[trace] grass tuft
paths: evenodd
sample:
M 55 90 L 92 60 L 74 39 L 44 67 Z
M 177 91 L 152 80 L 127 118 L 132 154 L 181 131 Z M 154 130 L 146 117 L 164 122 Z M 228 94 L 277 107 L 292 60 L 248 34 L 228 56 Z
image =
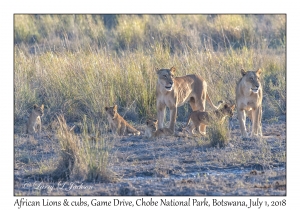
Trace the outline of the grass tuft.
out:
M 63 179 L 61 180 L 74 178 L 87 181 L 110 181 L 114 180 L 114 176 L 107 169 L 107 164 L 109 152 L 109 148 L 106 143 L 105 138 L 99 135 L 94 126 L 91 126 L 95 135 L 93 136 L 89 135 L 87 122 L 85 117 L 83 120 L 83 131 L 81 136 L 77 136 L 69 127 L 66 122 L 63 115 L 59 115 L 57 118 L 59 123 L 59 128 L 57 133 L 60 146 L 60 160 L 58 164 L 57 168 L 52 174 L 54 180 Z
M 229 142 L 229 132 L 227 126 L 226 128 L 226 123 L 221 124 L 220 122 L 215 121 L 211 123 L 211 124 L 209 127 L 208 136 L 211 146 L 221 148 L 221 147 L 225 147 Z

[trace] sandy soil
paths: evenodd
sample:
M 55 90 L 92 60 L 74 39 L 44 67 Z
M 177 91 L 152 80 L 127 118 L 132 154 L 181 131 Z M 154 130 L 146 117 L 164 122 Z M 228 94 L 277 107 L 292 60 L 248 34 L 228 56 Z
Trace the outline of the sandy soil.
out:
M 82 182 L 78 180 L 73 180 L 57 182 L 52 182 L 47 179 L 41 180 L 34 176 L 27 176 L 30 172 L 38 169 L 44 165 L 55 165 L 58 159 L 57 155 L 58 145 L 54 135 L 45 134 L 40 138 L 35 138 L 24 135 L 15 134 L 15 152 L 14 191 L 15 195 L 97 195 L 156 196 L 162 195 L 167 196 L 171 195 L 184 196 L 205 195 L 209 196 L 228 195 L 253 195 L 257 196 L 266 195 L 286 195 L 286 120 L 284 115 L 275 120 L 263 122 L 263 131 L 264 137 L 260 139 L 241 139 L 237 120 L 230 120 L 230 143 L 224 148 L 211 147 L 207 139 L 203 137 L 171 137 L 163 139 L 150 140 L 142 136 L 114 137 L 111 141 L 111 148 L 108 168 L 117 179 L 112 182 Z M 143 130 L 143 125 L 139 125 L 138 129 Z

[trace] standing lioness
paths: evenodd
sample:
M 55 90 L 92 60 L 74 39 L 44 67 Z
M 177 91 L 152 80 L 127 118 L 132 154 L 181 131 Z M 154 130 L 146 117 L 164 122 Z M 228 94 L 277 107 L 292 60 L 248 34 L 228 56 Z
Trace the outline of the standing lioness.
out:
M 210 105 L 217 109 L 217 108 L 212 102 L 207 92 L 207 84 L 205 80 L 199 76 L 194 74 L 190 75 L 186 75 L 181 77 L 174 77 L 175 69 L 173 66 L 171 69 L 157 69 L 158 80 L 157 83 L 156 90 L 157 110 L 158 128 L 163 128 L 163 125 L 166 107 L 170 108 L 170 123 L 169 128 L 175 133 L 175 125 L 177 113 L 177 108 L 183 105 L 184 103 L 189 102 L 190 105 L 193 111 L 198 110 L 205 111 L 205 102 L 207 98 L 210 104 Z M 201 126 L 199 130 L 203 131 L 203 126 Z
M 238 117 L 241 130 L 243 137 L 248 137 L 245 124 L 246 120 L 246 114 L 250 119 L 252 123 L 252 128 L 251 137 L 258 135 L 262 136 L 262 127 L 261 123 L 262 111 L 262 97 L 263 99 L 262 87 L 260 81 L 260 76 L 262 71 L 260 68 L 256 71 L 247 71 L 241 70 L 242 77 L 239 81 L 236 87 L 236 101 Z

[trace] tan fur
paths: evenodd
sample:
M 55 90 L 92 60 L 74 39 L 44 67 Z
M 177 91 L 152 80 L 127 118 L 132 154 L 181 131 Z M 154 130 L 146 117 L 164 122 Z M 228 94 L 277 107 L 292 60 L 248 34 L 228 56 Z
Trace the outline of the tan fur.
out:
M 105 107 L 106 112 L 108 116 L 108 119 L 110 127 L 112 131 L 112 132 L 116 133 L 121 136 L 122 135 L 127 135 L 130 133 L 132 133 L 134 135 L 140 135 L 140 132 L 133 127 L 122 117 L 118 114 L 117 109 L 117 105 L 112 106 L 114 107 Z
M 188 101 L 193 111 L 198 110 L 205 111 L 205 103 L 207 98 L 211 106 L 216 109 L 218 108 L 212 102 L 208 94 L 207 89 L 207 84 L 205 80 L 201 77 L 195 74 L 182 76 L 183 77 L 174 77 L 175 69 L 173 66 L 171 69 L 158 69 L 156 70 L 158 78 L 156 89 L 157 110 L 158 128 L 163 128 L 163 125 L 166 107 L 168 107 L 170 111 L 170 124 L 169 128 L 175 133 L 175 127 L 177 112 L 177 107 L 183 106 Z M 203 128 L 200 129 L 203 130 Z
M 164 128 L 158 129 L 158 121 L 156 120 L 147 120 L 146 124 L 147 126 L 145 132 L 145 136 L 149 138 L 157 138 L 169 136 L 173 134 L 173 132 L 168 128 Z
M 210 125 L 214 120 L 218 122 L 223 123 L 226 117 L 232 117 L 233 115 L 233 111 L 235 107 L 235 105 L 230 105 L 226 103 L 227 104 L 224 104 L 222 108 L 215 110 L 211 112 L 203 112 L 198 110 L 196 111 L 191 112 L 191 113 L 186 124 L 186 128 L 189 124 L 190 120 L 192 120 L 193 124 L 194 125 L 190 128 L 190 132 L 194 134 L 194 129 L 196 128 L 199 133 L 203 135 L 206 135 L 206 126 Z M 201 131 L 200 129 L 200 126 L 203 126 L 204 130 L 205 131 Z
M 41 107 L 35 104 L 27 122 L 26 127 L 26 132 L 29 134 L 33 134 L 38 132 L 39 134 L 41 131 L 41 125 L 42 127 L 41 120 L 42 115 L 43 117 L 44 111 L 44 106 L 42 103 Z
M 260 82 L 261 68 L 256 71 L 247 71 L 241 70 L 242 77 L 239 81 L 236 87 L 236 101 L 238 117 L 242 135 L 244 137 L 248 137 L 245 124 L 246 120 L 246 114 L 252 122 L 252 128 L 251 137 L 259 135 L 262 136 L 262 127 L 261 123 L 262 113 L 262 107 L 263 89 Z

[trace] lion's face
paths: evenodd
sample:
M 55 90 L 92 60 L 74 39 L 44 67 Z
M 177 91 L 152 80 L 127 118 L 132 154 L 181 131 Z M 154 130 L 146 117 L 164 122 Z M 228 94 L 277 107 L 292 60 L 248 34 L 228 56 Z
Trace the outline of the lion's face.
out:
M 224 104 L 223 109 L 222 107 L 222 112 L 223 114 L 228 116 L 231 117 L 233 116 L 233 112 L 235 108 L 235 105 L 234 104 L 230 106 L 229 104 Z
M 105 107 L 106 113 L 111 117 L 112 117 L 113 120 L 116 116 L 117 114 L 117 105 L 112 106 L 114 107 Z
M 259 89 L 260 87 L 261 89 L 260 77 L 261 73 L 261 69 L 259 69 L 256 71 L 247 71 L 247 72 L 242 69 L 241 72 L 246 85 L 253 93 L 258 93 Z
M 158 75 L 158 81 L 161 86 L 165 88 L 165 90 L 170 91 L 173 89 L 174 83 L 174 78 L 175 68 L 173 67 L 170 69 L 158 69 L 156 70 Z
M 43 116 L 44 112 L 44 105 L 42 104 L 39 108 L 39 106 L 35 104 L 34 107 L 34 109 L 33 109 L 36 115 L 40 116 L 41 118 Z
M 152 132 L 155 132 L 157 129 L 158 125 L 158 121 L 156 120 L 147 120 L 146 124 L 148 129 Z

